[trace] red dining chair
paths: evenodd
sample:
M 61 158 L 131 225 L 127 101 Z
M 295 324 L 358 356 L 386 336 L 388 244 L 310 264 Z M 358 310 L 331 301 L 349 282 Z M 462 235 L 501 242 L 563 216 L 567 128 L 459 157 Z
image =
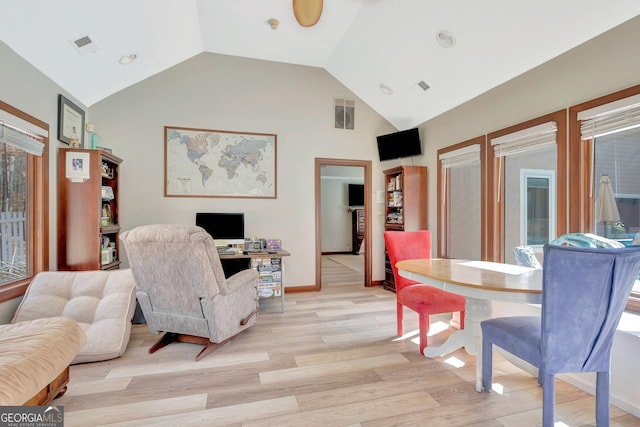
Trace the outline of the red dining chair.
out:
M 422 355 L 427 344 L 427 335 L 430 325 L 430 315 L 435 314 L 454 312 L 460 312 L 460 328 L 464 329 L 464 320 L 465 300 L 463 296 L 449 292 L 402 277 L 398 273 L 396 266 L 397 262 L 408 259 L 418 259 L 431 258 L 431 233 L 427 230 L 417 231 L 384 231 L 385 243 L 393 271 L 395 282 L 397 306 L 397 334 L 401 337 L 404 333 L 403 321 L 404 317 L 403 307 L 407 307 L 419 314 L 420 352 Z

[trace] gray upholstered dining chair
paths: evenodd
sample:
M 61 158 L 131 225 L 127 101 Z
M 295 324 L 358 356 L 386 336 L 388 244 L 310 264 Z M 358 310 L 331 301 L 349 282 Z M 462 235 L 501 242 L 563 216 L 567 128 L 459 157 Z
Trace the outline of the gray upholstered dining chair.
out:
M 258 272 L 253 269 L 245 269 L 226 279 L 212 237 L 200 227 L 188 225 L 159 224 L 141 226 L 120 234 L 135 282 L 137 298 L 150 331 L 154 333 L 166 332 L 162 338 L 149 349 L 150 354 L 174 341 L 205 344 L 205 348 L 196 356 L 197 361 L 255 323 L 258 310 Z
M 543 388 L 543 426 L 554 426 L 555 375 L 561 373 L 596 372 L 596 421 L 598 426 L 609 426 L 609 401 L 611 350 L 615 332 L 629 295 L 640 271 L 640 247 L 616 248 L 587 248 L 568 246 L 544 245 L 542 311 L 541 317 L 531 316 L 509 317 L 492 319 L 481 322 L 482 336 L 482 382 L 485 390 L 492 390 L 492 346 L 495 345 L 539 368 L 539 381 Z

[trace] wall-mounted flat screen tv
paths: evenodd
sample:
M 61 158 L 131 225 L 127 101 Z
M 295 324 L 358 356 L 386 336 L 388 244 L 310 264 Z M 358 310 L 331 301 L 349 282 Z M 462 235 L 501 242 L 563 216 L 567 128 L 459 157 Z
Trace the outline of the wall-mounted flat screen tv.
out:
M 364 206 L 364 184 L 348 184 L 348 206 Z
M 416 128 L 410 129 L 389 134 L 383 135 L 377 137 L 377 142 L 379 157 L 380 161 L 395 159 L 406 157 L 415 156 L 422 154 L 421 147 L 421 142 L 418 129 Z

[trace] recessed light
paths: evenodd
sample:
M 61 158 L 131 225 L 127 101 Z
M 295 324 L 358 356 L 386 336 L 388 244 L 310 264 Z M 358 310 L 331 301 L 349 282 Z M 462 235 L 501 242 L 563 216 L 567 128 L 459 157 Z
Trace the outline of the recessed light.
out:
M 119 60 L 119 63 L 123 65 L 127 65 L 133 62 L 137 59 L 137 54 L 131 53 L 133 54 L 129 54 L 121 56 Z
M 382 82 L 379 86 L 380 91 L 385 94 L 388 95 L 392 95 L 393 93 L 393 89 L 387 85 L 383 83 Z
M 436 33 L 436 39 L 439 44 L 443 47 L 447 48 L 451 48 L 455 46 L 456 42 L 455 36 L 450 31 L 446 30 L 441 30 Z

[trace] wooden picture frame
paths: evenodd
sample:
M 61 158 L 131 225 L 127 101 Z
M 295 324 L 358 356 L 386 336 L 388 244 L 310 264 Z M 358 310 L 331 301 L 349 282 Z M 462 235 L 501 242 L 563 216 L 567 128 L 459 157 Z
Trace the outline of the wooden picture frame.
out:
M 213 197 L 236 198 L 277 198 L 277 134 L 242 132 L 165 126 L 164 131 L 165 167 L 164 183 L 165 197 Z
M 85 112 L 79 107 L 61 94 L 59 94 L 58 101 L 58 127 L 57 136 L 60 141 L 69 145 L 74 148 L 84 148 L 84 142 Z

